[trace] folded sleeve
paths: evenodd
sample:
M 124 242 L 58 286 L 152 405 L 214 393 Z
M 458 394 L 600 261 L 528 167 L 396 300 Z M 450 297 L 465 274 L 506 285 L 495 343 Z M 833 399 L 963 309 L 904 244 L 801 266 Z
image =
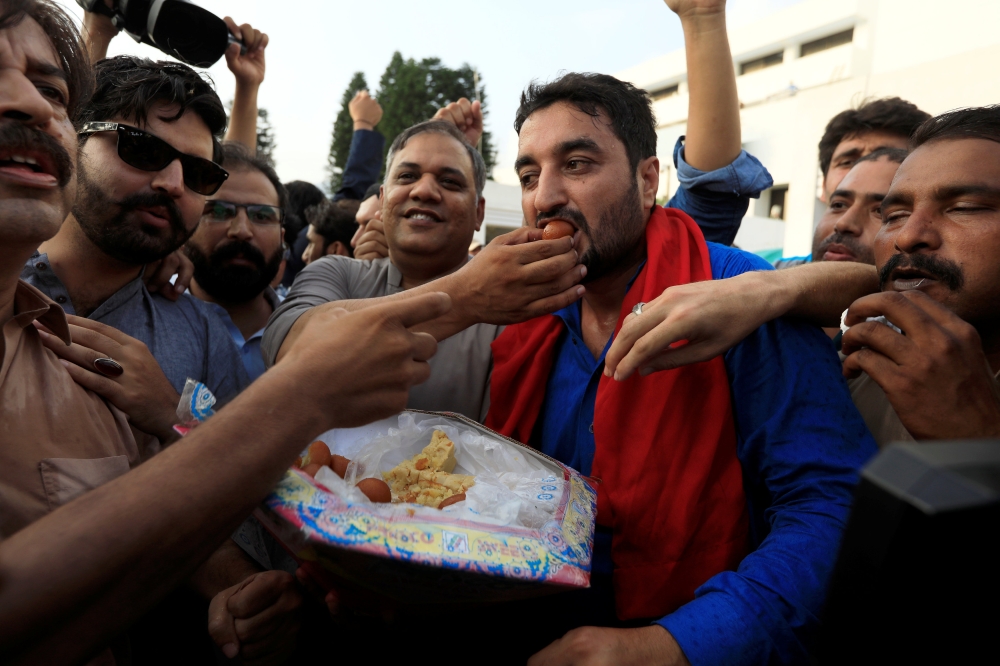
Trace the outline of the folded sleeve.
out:
M 729 165 L 709 172 L 700 171 L 687 163 L 684 158 L 684 136 L 680 136 L 674 148 L 674 161 L 680 187 L 666 206 L 683 210 L 694 219 L 701 229 L 707 241 L 731 245 L 735 238 L 742 220 L 748 209 L 750 198 L 758 198 L 763 190 L 772 186 L 773 181 L 768 171 L 755 157 L 744 151 Z
M 736 570 L 717 574 L 697 590 L 695 599 L 657 622 L 674 636 L 692 665 L 717 664 L 735 665 L 808 663 L 808 652 L 818 628 L 818 620 L 861 466 L 877 451 L 874 441 L 853 404 L 832 345 L 819 329 L 795 321 L 775 320 L 757 330 L 724 356 L 731 383 L 739 453 L 750 513 L 751 551 Z
M 385 139 L 379 132 L 372 130 L 355 130 L 352 136 L 352 140 L 340 188 L 333 196 L 334 201 L 347 198 L 361 200 L 368 188 L 378 180 L 382 166 L 382 156 Z

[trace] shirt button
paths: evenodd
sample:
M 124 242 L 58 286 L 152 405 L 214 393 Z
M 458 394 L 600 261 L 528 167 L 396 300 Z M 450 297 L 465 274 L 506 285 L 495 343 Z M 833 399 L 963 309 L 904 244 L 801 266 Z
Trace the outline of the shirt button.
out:
M 56 302 L 60 304 L 64 304 L 67 300 L 65 296 L 61 295 L 60 295 L 55 298 Z
M 589 431 L 592 435 L 594 432 L 594 425 L 592 422 L 589 427 Z
M 47 269 L 47 264 L 43 262 L 39 262 L 35 264 L 35 267 L 39 270 L 43 270 L 43 271 Z

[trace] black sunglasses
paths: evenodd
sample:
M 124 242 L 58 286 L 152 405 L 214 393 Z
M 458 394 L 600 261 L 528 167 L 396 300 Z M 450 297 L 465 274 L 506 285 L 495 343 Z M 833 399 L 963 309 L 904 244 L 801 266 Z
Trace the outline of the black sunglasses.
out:
M 211 195 L 218 191 L 229 175 L 225 169 L 210 160 L 182 153 L 163 140 L 143 130 L 123 124 L 110 122 L 86 122 L 77 134 L 84 135 L 117 130 L 118 136 L 117 150 L 120 158 L 128 165 L 146 171 L 160 171 L 176 159 L 180 160 L 182 166 L 184 183 L 194 192 L 204 195 Z

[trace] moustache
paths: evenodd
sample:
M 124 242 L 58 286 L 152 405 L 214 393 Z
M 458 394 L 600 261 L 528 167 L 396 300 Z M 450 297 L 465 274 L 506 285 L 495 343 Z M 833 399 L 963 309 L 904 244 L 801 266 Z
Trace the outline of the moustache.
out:
M 899 269 L 911 269 L 921 271 L 944 285 L 954 292 L 960 290 L 964 284 L 964 273 L 959 265 L 949 260 L 939 258 L 932 255 L 920 254 L 907 255 L 902 253 L 898 253 L 891 256 L 884 266 L 879 271 L 879 277 L 880 285 L 883 290 L 893 271 Z
M 536 225 L 540 226 L 546 220 L 558 218 L 572 221 L 578 228 L 586 234 L 589 234 L 589 225 L 584 215 L 579 210 L 570 208 L 566 206 L 561 206 L 550 211 L 539 213 L 536 218 Z
M 245 259 L 253 263 L 259 271 L 263 271 L 266 267 L 267 262 L 263 254 L 257 247 L 246 241 L 235 240 L 230 242 L 214 251 L 209 258 L 210 263 L 217 267 L 230 260 L 240 256 Z
M 55 172 L 54 174 L 60 187 L 65 187 L 73 175 L 73 162 L 68 152 L 50 135 L 40 130 L 30 128 L 18 122 L 8 121 L 0 124 L 0 149 L 12 152 L 22 151 L 39 153 L 45 157 Z
M 122 215 L 140 208 L 148 208 L 163 207 L 166 211 L 171 227 L 187 236 L 188 234 L 182 222 L 181 213 L 174 199 L 165 194 L 153 192 L 138 192 L 125 197 L 118 202 L 119 209 Z

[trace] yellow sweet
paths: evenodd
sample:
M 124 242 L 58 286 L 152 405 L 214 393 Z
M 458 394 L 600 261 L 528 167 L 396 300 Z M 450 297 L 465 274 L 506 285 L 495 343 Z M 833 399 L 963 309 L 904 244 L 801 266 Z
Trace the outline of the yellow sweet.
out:
M 422 451 L 411 459 L 404 461 L 383 475 L 391 490 L 394 502 L 416 503 L 437 509 L 442 501 L 455 495 L 463 493 L 474 485 L 474 476 L 449 473 L 456 467 L 455 448 L 454 444 L 442 431 L 434 431 L 431 441 Z

